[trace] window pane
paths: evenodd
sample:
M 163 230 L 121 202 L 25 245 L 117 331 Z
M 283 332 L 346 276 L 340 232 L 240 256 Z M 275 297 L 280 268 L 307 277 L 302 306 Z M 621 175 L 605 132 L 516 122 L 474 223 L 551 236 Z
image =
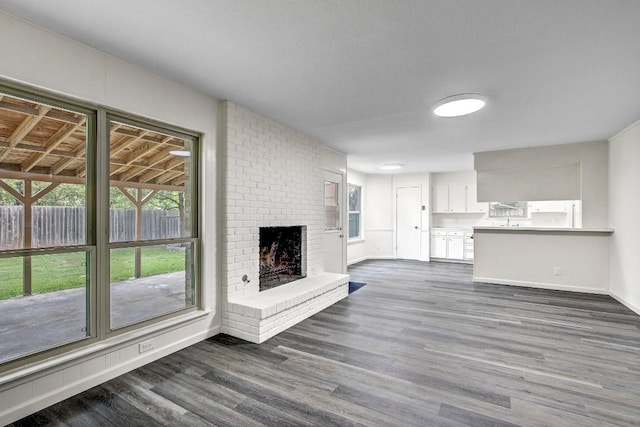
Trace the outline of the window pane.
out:
M 517 202 L 491 202 L 489 205 L 489 216 L 492 217 L 527 217 L 527 208 L 528 202 L 515 201 Z
M 337 182 L 325 181 L 325 229 L 330 230 L 339 228 L 340 221 L 339 214 L 339 187 Z
M 350 213 L 349 216 L 349 238 L 355 238 L 360 236 L 360 214 L 358 213 Z
M 110 242 L 193 237 L 192 226 L 192 145 L 191 141 L 122 123 L 112 122 L 110 136 L 110 233 Z
M 351 186 L 350 184 L 349 189 L 349 211 L 360 211 L 360 203 L 361 187 L 355 186 Z
M 0 93 L 3 107 L 0 111 L 0 140 L 8 142 L 6 146 L 0 148 L 0 250 L 86 244 L 85 222 L 86 214 L 86 144 L 87 138 L 86 115 L 14 97 Z
M 87 315 L 88 264 L 89 254 L 84 252 L 58 254 L 36 255 L 22 257 L 0 258 L 0 326 L 0 363 L 5 361 L 64 344 L 82 339 L 88 336 Z M 30 295 L 23 296 L 24 291 L 26 264 L 30 264 L 31 277 L 30 284 Z
M 193 268 L 194 252 L 192 243 L 185 244 L 150 246 L 131 248 L 111 249 L 110 255 L 111 311 L 111 328 L 114 329 L 189 307 L 195 304 Z

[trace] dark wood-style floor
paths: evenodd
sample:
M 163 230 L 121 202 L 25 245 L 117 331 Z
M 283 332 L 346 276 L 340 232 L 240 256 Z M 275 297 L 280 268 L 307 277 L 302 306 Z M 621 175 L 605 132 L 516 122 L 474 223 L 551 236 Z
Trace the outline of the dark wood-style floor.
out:
M 346 299 L 258 346 L 225 336 L 212 338 L 106 383 L 15 423 L 19 426 L 58 425 L 81 426 L 107 425 L 174 426 L 207 425 L 249 426 L 253 425 L 498 426 L 640 426 L 640 318 L 610 297 L 472 283 L 470 265 L 400 261 L 366 261 L 351 267 L 352 280 L 368 283 Z

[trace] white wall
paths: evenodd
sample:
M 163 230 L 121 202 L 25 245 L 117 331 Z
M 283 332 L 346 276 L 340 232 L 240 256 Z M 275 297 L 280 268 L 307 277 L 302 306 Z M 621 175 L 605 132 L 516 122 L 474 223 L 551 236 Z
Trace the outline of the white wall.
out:
M 347 263 L 350 264 L 358 262 L 367 258 L 366 247 L 366 242 L 367 236 L 364 227 L 364 219 L 366 216 L 365 209 L 367 205 L 367 175 L 363 173 L 350 169 L 347 169 L 347 180 L 348 184 L 362 187 L 361 188 L 361 234 L 360 238 L 347 240 Z
M 541 185 L 545 176 L 549 176 L 555 169 L 578 164 L 580 168 L 580 186 L 582 205 L 582 223 L 584 228 L 604 228 L 609 227 L 608 211 L 609 175 L 608 141 L 589 142 L 479 153 L 474 154 L 475 169 L 478 173 L 478 200 L 488 201 L 511 200 L 555 200 L 553 192 L 554 186 L 573 186 L 574 169 L 569 168 L 563 173 L 556 174 L 558 179 L 562 177 L 566 182 L 557 180 L 549 184 Z M 485 183 L 484 177 L 490 177 L 495 173 L 499 174 L 505 171 L 523 171 L 523 175 L 530 178 L 514 187 L 515 181 L 488 179 Z M 548 197 L 530 198 L 528 193 L 534 190 L 538 193 L 546 189 L 550 192 Z M 572 197 L 562 197 L 571 201 Z
M 640 251 L 640 222 L 639 218 L 640 206 L 640 121 L 610 139 L 610 215 L 611 225 L 615 231 L 611 238 L 610 247 L 611 266 L 610 285 L 610 293 L 640 314 L 640 262 L 638 262 Z
M 215 100 L 149 72 L 140 69 L 95 50 L 25 22 L 0 11 L 0 77 L 25 83 L 79 99 L 125 111 L 203 133 L 202 146 L 202 258 L 203 302 L 206 311 L 204 316 L 183 318 L 183 322 L 175 320 L 125 334 L 40 363 L 0 375 L 0 425 L 4 425 L 88 388 L 217 333 L 221 324 L 217 310 L 219 289 L 216 284 L 217 257 L 216 252 L 216 139 L 217 105 Z M 155 349 L 142 355 L 138 354 L 138 343 L 150 338 L 154 341 Z
M 370 258 L 391 258 L 394 256 L 393 251 L 393 233 L 394 229 L 393 216 L 393 206 L 392 201 L 394 193 L 393 188 L 393 175 L 367 175 L 367 199 L 365 204 L 364 217 L 364 230 L 366 238 L 366 256 Z

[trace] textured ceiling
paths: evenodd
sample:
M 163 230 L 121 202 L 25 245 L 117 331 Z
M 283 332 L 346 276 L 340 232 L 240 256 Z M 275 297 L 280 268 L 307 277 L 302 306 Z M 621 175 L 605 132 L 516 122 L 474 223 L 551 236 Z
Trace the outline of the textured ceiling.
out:
M 472 152 L 606 139 L 640 118 L 640 0 L 330 0 L 91 0 L 66 0 L 46 1 L 0 0 L 0 8 L 13 14 L 213 96 L 235 102 L 310 135 L 325 144 L 348 154 L 350 168 L 377 174 L 382 163 L 400 162 L 406 165 L 404 172 L 472 170 Z M 449 119 L 435 118 L 429 108 L 442 97 L 463 92 L 479 92 L 489 96 L 489 106 L 475 115 Z

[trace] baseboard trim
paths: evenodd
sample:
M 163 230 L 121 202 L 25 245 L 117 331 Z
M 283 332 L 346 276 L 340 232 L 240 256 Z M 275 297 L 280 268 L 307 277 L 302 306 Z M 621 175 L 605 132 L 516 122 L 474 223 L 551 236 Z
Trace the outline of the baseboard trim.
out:
M 637 314 L 640 315 L 640 307 L 633 304 L 627 301 L 623 298 L 613 292 L 610 291 L 609 294 L 610 296 Z
M 596 294 L 609 295 L 609 291 L 605 289 L 598 289 L 576 286 L 552 284 L 541 282 L 517 281 L 483 277 L 479 277 L 473 276 L 473 282 L 514 286 L 521 287 L 527 287 L 554 290 L 575 292 Z
M 350 265 L 369 260 L 390 260 L 397 259 L 392 256 L 366 256 L 368 257 L 363 257 L 350 261 L 347 262 L 347 265 Z

